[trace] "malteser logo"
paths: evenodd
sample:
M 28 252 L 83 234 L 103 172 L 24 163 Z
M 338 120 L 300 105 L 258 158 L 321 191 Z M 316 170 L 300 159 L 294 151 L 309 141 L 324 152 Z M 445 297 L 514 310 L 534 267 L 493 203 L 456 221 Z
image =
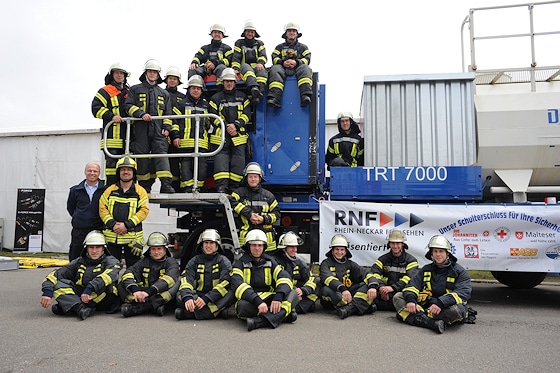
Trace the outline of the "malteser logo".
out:
M 500 227 L 496 229 L 493 234 L 495 239 L 501 242 L 505 242 L 505 241 L 509 240 L 510 236 L 510 230 L 506 227 Z
M 479 258 L 479 252 L 478 245 L 474 244 L 465 244 L 464 247 L 464 257 L 470 259 Z
M 515 232 L 515 236 L 518 240 L 522 240 L 524 236 L 524 233 L 521 231 L 517 231 Z
M 537 256 L 538 252 L 538 248 L 510 248 L 510 256 L 525 257 L 532 257 Z
M 490 232 L 488 231 L 484 231 L 483 234 L 484 237 L 488 237 L 490 234 Z

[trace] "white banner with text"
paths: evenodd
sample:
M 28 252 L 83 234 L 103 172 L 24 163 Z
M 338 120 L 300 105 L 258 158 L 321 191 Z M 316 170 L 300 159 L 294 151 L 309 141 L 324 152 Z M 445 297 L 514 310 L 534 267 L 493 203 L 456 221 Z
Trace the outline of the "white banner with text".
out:
M 388 231 L 395 228 L 402 230 L 407 238 L 408 252 L 415 256 L 421 265 L 429 262 L 424 256 L 427 250 L 427 244 L 432 236 L 439 234 L 444 236 L 450 241 L 453 252 L 461 265 L 468 269 L 507 271 L 540 272 L 560 272 L 560 205 L 504 205 L 474 204 L 440 205 L 416 204 L 391 204 L 360 202 L 320 201 L 320 245 L 319 256 L 321 261 L 328 251 L 331 238 L 336 234 L 343 234 L 348 239 L 353 260 L 363 266 L 371 266 L 379 256 L 389 251 L 387 240 Z

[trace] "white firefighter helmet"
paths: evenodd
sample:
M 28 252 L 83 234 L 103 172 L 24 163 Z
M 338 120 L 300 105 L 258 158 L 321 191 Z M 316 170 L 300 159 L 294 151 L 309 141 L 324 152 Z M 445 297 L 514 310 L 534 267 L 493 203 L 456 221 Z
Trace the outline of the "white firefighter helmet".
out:
M 199 75 L 194 75 L 190 77 L 187 82 L 187 88 L 192 86 L 199 87 L 204 90 L 205 87 L 203 78 Z
M 241 35 L 241 37 L 245 37 L 245 31 L 247 30 L 251 30 L 255 31 L 255 36 L 256 38 L 260 37 L 259 33 L 258 33 L 255 25 L 253 21 L 251 20 L 246 20 L 244 24 L 243 31 L 243 32 Z
M 428 251 L 425 255 L 426 258 L 432 260 L 432 249 L 434 248 L 438 248 L 446 250 L 451 258 L 456 261 L 456 259 L 453 254 L 450 242 L 443 236 L 441 235 L 434 235 L 430 240 L 427 246 Z
M 389 233 L 387 237 L 387 241 L 390 242 L 398 242 L 405 243 L 406 241 L 406 237 L 402 231 L 398 229 L 392 229 Z
M 220 79 L 222 81 L 226 80 L 230 80 L 237 81 L 237 75 L 234 69 L 232 68 L 225 68 L 222 72 Z
M 291 231 L 289 231 L 286 233 L 281 235 L 278 241 L 277 248 L 281 249 L 285 248 L 289 246 L 295 246 L 297 247 L 302 245 L 303 244 L 303 240 L 295 233 Z
M 167 77 L 169 76 L 173 76 L 177 77 L 179 81 L 179 85 L 182 84 L 181 79 L 181 73 L 178 67 L 174 66 L 172 66 L 168 68 L 165 75 L 164 81 L 167 82 Z
M 114 63 L 110 66 L 110 68 L 108 74 L 112 75 L 112 74 L 114 70 L 118 70 L 124 72 L 124 73 L 126 77 L 130 77 L 130 73 L 122 63 L 118 62 Z
M 90 246 L 101 246 L 106 247 L 106 241 L 104 236 L 103 233 L 97 230 L 96 230 L 89 232 L 86 236 L 83 242 L 83 246 L 85 247 Z
M 166 235 L 160 232 L 154 232 L 149 235 L 147 242 L 147 246 L 149 247 L 156 246 L 162 246 L 167 247 L 168 243 L 168 241 Z
M 211 26 L 209 33 L 209 35 L 211 35 L 213 31 L 218 31 L 222 32 L 224 38 L 228 37 L 226 34 L 226 30 L 224 26 L 222 24 L 216 23 Z
M 216 242 L 220 247 L 221 243 L 221 237 L 219 233 L 216 229 L 205 229 L 201 234 L 198 239 L 197 244 L 201 244 L 205 241 L 211 241 Z
M 346 248 L 346 257 L 351 259 L 352 255 L 348 249 L 349 247 L 349 242 L 347 238 L 343 235 L 341 234 L 337 234 L 332 237 L 332 238 L 329 245 L 330 250 L 326 254 L 327 257 L 333 257 L 333 249 L 336 247 L 342 247 Z
M 302 36 L 301 32 L 300 31 L 300 25 L 294 22 L 289 22 L 285 24 L 284 28 L 284 32 L 281 37 L 285 39 L 287 34 L 287 31 L 291 29 L 296 30 L 296 31 L 298 34 L 298 38 Z
M 253 229 L 248 232 L 245 238 L 246 239 L 246 243 L 247 245 L 252 244 L 257 244 L 259 243 L 265 245 L 267 244 L 267 239 L 266 235 L 262 230 L 258 229 Z
M 144 71 L 150 70 L 154 70 L 158 72 L 159 74 L 161 71 L 161 67 L 159 63 L 156 59 L 151 59 L 147 60 L 144 66 Z
M 340 234 L 337 234 L 332 237 L 329 247 L 332 249 L 334 247 L 343 247 L 348 248 L 349 244 L 349 243 L 347 239 L 344 235 Z
M 349 119 L 353 122 L 355 122 L 353 115 L 351 112 L 341 112 L 338 114 L 337 121 L 339 121 L 344 118 L 348 118 Z
M 261 178 L 261 180 L 264 176 L 264 172 L 260 165 L 256 162 L 249 162 L 245 168 L 244 172 L 244 176 L 246 176 L 249 174 L 258 174 Z

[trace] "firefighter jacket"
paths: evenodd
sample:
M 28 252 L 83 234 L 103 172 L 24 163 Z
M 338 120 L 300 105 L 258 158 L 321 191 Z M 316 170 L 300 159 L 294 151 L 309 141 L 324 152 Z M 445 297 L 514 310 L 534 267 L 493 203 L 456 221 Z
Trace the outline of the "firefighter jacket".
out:
M 353 167 L 364 165 L 364 139 L 359 135 L 361 131 L 356 123 L 352 122 L 349 135 L 341 129 L 340 122 L 338 126 L 339 133 L 330 139 L 328 145 L 325 161 L 328 165 L 336 158 L 342 158 L 347 165 Z
M 146 291 L 149 296 L 162 293 L 170 290 L 179 279 L 179 267 L 177 262 L 173 257 L 165 256 L 159 260 L 153 259 L 149 254 L 149 247 L 143 258 L 127 269 L 122 277 L 123 287 L 131 294 L 138 291 Z
M 86 181 L 85 178 L 82 182 L 70 188 L 70 189 L 67 201 L 67 210 L 72 218 L 71 224 L 73 228 L 81 229 L 100 230 L 102 229 L 103 225 L 99 215 L 99 200 L 105 189 L 104 181 L 98 179 L 97 188 L 94 193 L 91 202 L 85 186 Z
M 301 259 L 289 257 L 283 250 L 278 250 L 274 257 L 277 261 L 290 275 L 292 282 L 294 288 L 300 288 L 304 296 L 307 296 L 315 293 L 316 289 L 316 284 L 314 276 L 310 272 L 309 268 Z
M 292 59 L 296 61 L 297 63 L 296 67 L 301 64 L 310 65 L 311 57 L 311 52 L 305 44 L 299 43 L 297 40 L 293 43 L 284 42 L 276 46 L 276 47 L 272 53 L 271 57 L 273 65 L 282 65 L 287 60 Z
M 245 242 L 244 238 L 249 230 L 254 229 L 259 229 L 263 231 L 267 234 L 267 242 L 269 246 L 266 250 L 273 250 L 275 247 L 275 242 L 273 243 L 272 227 L 275 222 L 280 219 L 280 211 L 277 200 L 273 194 L 258 184 L 257 188 L 252 188 L 246 185 L 238 188 L 232 193 L 230 198 L 233 210 L 238 214 L 241 219 L 242 223 L 240 230 L 240 245 Z M 262 224 L 257 225 L 253 224 L 250 220 L 252 213 L 257 213 L 262 216 L 264 220 Z
M 263 41 L 256 39 L 247 39 L 243 38 L 237 40 L 234 45 L 232 61 L 232 67 L 237 70 L 240 70 L 242 64 L 248 64 L 254 69 L 259 62 L 264 66 L 267 62 L 266 50 Z
M 120 186 L 119 182 L 108 187 L 101 196 L 99 206 L 99 215 L 104 224 L 105 228 L 103 232 L 108 243 L 125 244 L 135 241 L 139 242 L 143 242 L 142 220 L 145 220 L 149 212 L 148 203 L 148 195 L 145 189 L 138 184 L 134 184 L 125 192 Z M 113 231 L 113 227 L 118 222 L 123 222 L 127 228 L 128 232 L 124 235 L 118 235 Z
M 104 291 L 106 287 L 112 284 L 116 286 L 121 266 L 120 261 L 105 252 L 100 258 L 93 260 L 88 257 L 85 247 L 81 256 L 75 259 L 68 264 L 48 274 L 42 283 L 42 288 L 43 296 L 56 297 L 63 294 L 54 294 L 57 283 L 61 280 L 68 280 L 75 284 L 83 293 L 90 294 L 100 294 Z
M 271 257 L 267 254 L 263 253 L 259 261 L 255 260 L 247 251 L 234 264 L 231 273 L 231 286 L 237 299 L 249 302 L 257 307 L 263 302 L 263 298 L 267 298 L 271 294 L 273 294 L 273 300 L 282 302 L 286 300 L 288 295 L 292 290 L 292 283 L 289 274 Z
M 157 85 L 152 85 L 148 83 L 145 79 L 142 83 L 135 85 L 130 88 L 129 94 L 125 102 L 126 111 L 131 117 L 140 118 L 147 113 L 153 116 L 157 116 L 172 115 L 172 107 L 170 97 L 168 92 Z M 152 120 L 153 123 L 170 132 L 171 130 L 172 123 L 171 119 L 167 118 L 165 119 Z
M 231 67 L 232 48 L 228 45 L 221 41 L 216 41 L 212 40 L 211 43 L 203 46 L 198 50 L 193 58 L 191 63 L 199 65 L 203 65 L 208 61 L 212 62 L 214 66 L 223 65 L 226 67 Z
M 180 149 L 194 149 L 196 132 L 196 118 L 185 118 L 183 119 L 174 119 L 170 136 L 172 140 L 179 138 L 180 140 Z M 203 114 L 208 114 L 208 103 L 206 99 L 201 96 L 198 100 L 187 94 L 185 98 L 181 103 L 178 115 Z M 208 129 L 210 126 L 210 118 L 200 118 L 198 135 L 199 141 L 198 143 L 199 149 L 207 150 L 209 148 Z
M 182 114 L 181 109 L 181 102 L 185 99 L 186 95 L 183 93 L 178 91 L 177 87 L 172 88 L 170 87 L 166 87 L 166 89 L 165 89 L 168 93 L 170 97 L 170 101 L 172 109 L 172 114 L 175 115 L 180 115 Z
M 402 253 L 399 257 L 395 257 L 391 251 L 379 257 L 372 266 L 371 271 L 382 286 L 384 285 L 391 286 L 395 292 L 400 292 L 418 272 L 418 263 L 415 257 L 408 253 L 403 249 Z
M 419 299 L 425 294 L 430 297 L 429 302 L 438 306 L 443 309 L 458 304 L 466 305 L 472 290 L 471 281 L 467 271 L 453 260 L 449 260 L 449 265 L 440 268 L 433 262 L 421 268 L 418 274 L 411 279 L 408 285 L 403 290 L 403 295 L 406 302 L 422 303 L 423 299 Z
M 216 304 L 219 300 L 225 297 L 229 291 L 230 285 L 230 272 L 232 268 L 230 261 L 222 254 L 216 252 L 210 255 L 202 253 L 197 255 L 190 260 L 184 270 L 181 277 L 181 283 L 179 289 L 179 295 L 183 303 L 194 298 L 196 294 L 204 300 L 206 304 L 212 303 Z
M 95 117 L 103 120 L 103 127 L 112 120 L 113 116 L 127 117 L 125 106 L 125 101 L 128 96 L 129 87 L 125 84 L 122 89 L 112 83 L 106 85 L 98 91 L 93 99 L 91 104 L 92 112 Z M 113 123 L 107 133 L 107 148 L 112 149 L 123 149 L 126 135 L 126 123 Z M 101 149 L 105 148 L 102 140 L 101 142 Z
M 320 263 L 320 277 L 321 283 L 334 291 L 341 292 L 349 290 L 351 286 L 362 282 L 366 284 L 368 289 L 373 288 L 377 290 L 379 285 L 377 279 L 368 271 L 353 261 L 347 258 L 340 262 L 330 255 Z
M 237 134 L 232 137 L 226 132 L 225 136 L 226 140 L 230 138 L 234 146 L 246 144 L 248 136 L 245 127 L 251 115 L 251 106 L 246 94 L 239 90 L 235 89 L 228 91 L 224 90 L 213 95 L 209 104 L 209 113 L 217 115 L 223 120 L 224 124 L 232 123 L 236 126 Z M 215 119 L 211 128 L 210 143 L 219 146 L 221 141 L 222 130 L 220 126 L 219 120 Z

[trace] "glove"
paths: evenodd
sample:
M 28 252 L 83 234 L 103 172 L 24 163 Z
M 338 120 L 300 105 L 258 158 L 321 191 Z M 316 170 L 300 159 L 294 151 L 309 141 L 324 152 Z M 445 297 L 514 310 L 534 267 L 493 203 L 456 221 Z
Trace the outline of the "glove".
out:
M 142 256 L 143 246 L 142 242 L 137 241 L 133 241 L 129 246 L 132 254 L 135 256 L 141 257 Z
M 420 304 L 424 303 L 430 299 L 432 294 L 430 290 L 425 289 L 425 290 L 420 291 L 418 295 L 418 303 Z

